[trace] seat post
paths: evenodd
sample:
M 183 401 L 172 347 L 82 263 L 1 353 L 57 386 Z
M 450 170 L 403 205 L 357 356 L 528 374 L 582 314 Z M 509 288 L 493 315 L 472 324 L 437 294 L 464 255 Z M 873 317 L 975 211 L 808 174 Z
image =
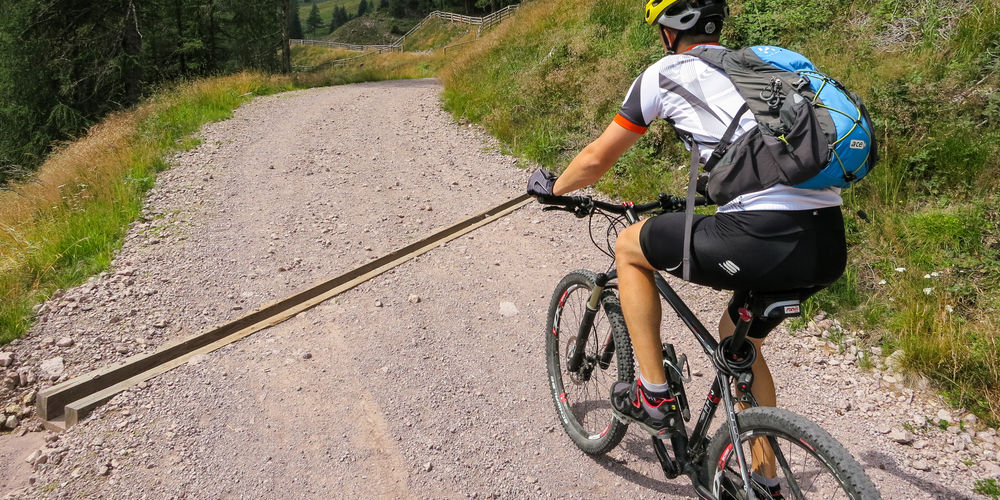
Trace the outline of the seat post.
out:
M 738 310 L 740 317 L 735 329 L 731 346 L 732 350 L 736 353 L 742 351 L 743 345 L 746 340 L 749 330 L 754 318 L 747 305 L 745 305 Z

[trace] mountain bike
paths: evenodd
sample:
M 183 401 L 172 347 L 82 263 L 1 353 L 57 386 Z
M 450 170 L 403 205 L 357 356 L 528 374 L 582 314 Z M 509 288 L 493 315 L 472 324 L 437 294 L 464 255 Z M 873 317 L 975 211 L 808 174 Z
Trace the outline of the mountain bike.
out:
M 751 477 L 758 456 L 772 455 L 781 494 L 794 499 L 823 498 L 880 499 L 880 495 L 857 461 L 827 432 L 805 418 L 784 409 L 758 406 L 750 391 L 753 381 L 750 368 L 757 354 L 754 345 L 745 338 L 754 317 L 777 319 L 802 314 L 797 293 L 751 293 L 747 304 L 741 311 L 734 335 L 718 342 L 658 272 L 654 277 L 658 291 L 692 333 L 715 368 L 714 381 L 690 434 L 685 424 L 692 417 L 684 385 L 692 380 L 686 355 L 677 353 L 671 343 L 663 342 L 664 367 L 674 404 L 675 424 L 652 436 L 652 446 L 668 480 L 686 474 L 700 498 L 716 500 L 745 500 L 781 498 Z M 613 247 L 619 229 L 639 221 L 640 215 L 684 211 L 685 199 L 662 193 L 656 201 L 642 205 L 606 203 L 589 197 L 538 196 L 545 210 L 564 210 L 590 220 L 590 241 L 613 260 L 609 272 L 573 271 L 560 280 L 551 299 L 545 332 L 547 369 L 553 400 L 562 425 L 573 442 L 584 452 L 596 456 L 614 449 L 626 434 L 627 424 L 614 416 L 609 398 L 611 385 L 617 380 L 632 382 L 635 378 L 632 347 L 618 299 Z M 604 247 L 596 240 L 594 232 L 595 215 L 607 222 Z M 726 420 L 710 438 L 707 431 L 721 404 Z M 663 442 L 669 440 L 670 452 Z

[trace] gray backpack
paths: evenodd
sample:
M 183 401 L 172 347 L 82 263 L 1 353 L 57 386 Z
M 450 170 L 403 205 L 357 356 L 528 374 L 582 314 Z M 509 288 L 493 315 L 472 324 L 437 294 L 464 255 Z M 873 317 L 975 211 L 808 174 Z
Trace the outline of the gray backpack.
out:
M 780 184 L 809 189 L 833 187 L 849 187 L 865 176 L 878 160 L 872 121 L 859 97 L 831 78 L 819 72 L 807 58 L 790 50 L 771 46 L 757 46 L 736 50 L 713 48 L 701 46 L 686 52 L 723 71 L 747 103 L 736 114 L 704 168 L 708 173 L 705 194 L 715 203 L 723 205 L 743 194 L 762 190 Z M 696 145 L 688 138 L 692 151 L 692 163 L 688 197 L 682 277 L 689 279 L 690 244 L 699 160 Z M 732 141 L 741 119 L 749 110 L 759 125 L 736 140 Z

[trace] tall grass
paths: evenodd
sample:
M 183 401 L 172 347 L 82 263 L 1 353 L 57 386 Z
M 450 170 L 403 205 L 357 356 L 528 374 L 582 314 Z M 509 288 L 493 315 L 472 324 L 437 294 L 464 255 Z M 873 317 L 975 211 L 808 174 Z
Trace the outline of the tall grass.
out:
M 735 0 L 722 40 L 729 45 L 778 44 L 802 52 L 865 99 L 876 121 L 882 161 L 867 180 L 844 193 L 851 261 L 844 278 L 808 303 L 808 310 L 826 309 L 866 331 L 871 341 L 905 351 L 905 365 L 936 380 L 951 401 L 996 420 L 1000 417 L 1000 320 L 1000 217 L 997 192 L 1000 185 L 1000 5 L 991 0 L 960 2 L 878 0 L 846 3 L 832 0 Z M 644 25 L 635 2 L 628 0 L 552 0 L 524 4 L 514 21 L 503 25 L 441 71 L 447 110 L 481 124 L 515 152 L 558 171 L 610 122 L 634 77 L 663 54 L 653 29 Z M 598 185 L 606 194 L 644 200 L 661 191 L 678 192 L 685 182 L 677 167 L 687 159 L 668 126 L 653 127 Z M 858 209 L 870 214 L 870 224 L 850 214 Z

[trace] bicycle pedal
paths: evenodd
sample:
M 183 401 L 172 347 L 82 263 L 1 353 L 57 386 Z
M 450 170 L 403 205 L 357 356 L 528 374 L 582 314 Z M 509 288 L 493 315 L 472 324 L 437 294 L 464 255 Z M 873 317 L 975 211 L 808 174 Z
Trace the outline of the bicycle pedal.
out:
M 657 429 L 646 424 L 627 415 L 620 413 L 616 408 L 612 407 L 613 416 L 622 423 L 628 425 L 637 425 L 645 431 L 655 438 L 669 438 L 673 431 L 673 429 L 669 427 L 661 429 Z

